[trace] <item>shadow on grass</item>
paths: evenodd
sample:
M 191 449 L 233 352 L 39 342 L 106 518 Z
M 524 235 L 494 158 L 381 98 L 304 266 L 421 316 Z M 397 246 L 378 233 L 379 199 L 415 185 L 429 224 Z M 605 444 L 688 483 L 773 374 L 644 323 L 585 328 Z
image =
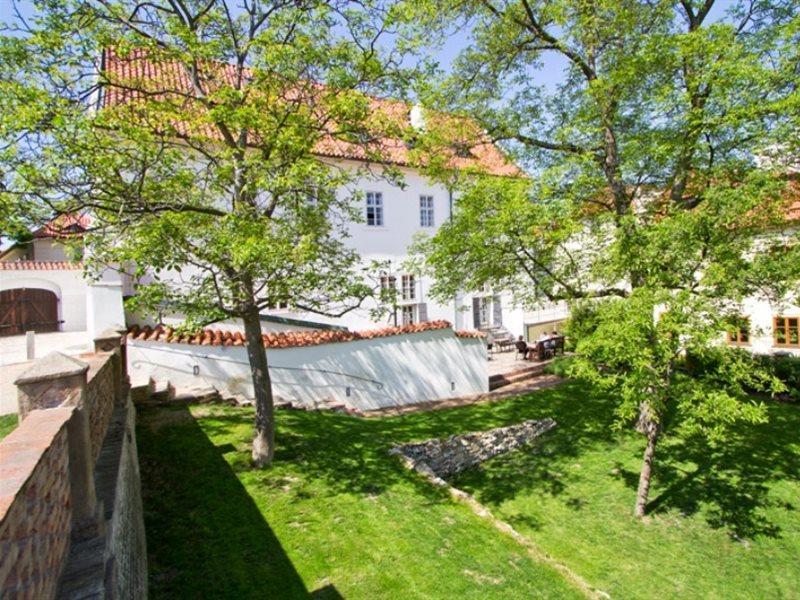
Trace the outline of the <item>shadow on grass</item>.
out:
M 688 516 L 704 510 L 704 516 L 710 527 L 726 530 L 733 538 L 779 537 L 781 532 L 779 526 L 769 520 L 764 510 L 773 507 L 794 511 L 798 508 L 796 504 L 778 501 L 771 492 L 772 485 L 779 480 L 800 480 L 800 457 L 792 445 L 800 425 L 800 412 L 792 405 L 770 404 L 769 409 L 769 421 L 761 425 L 739 425 L 729 440 L 712 447 L 701 437 L 693 437 L 676 441 L 665 448 L 656 472 L 658 482 L 663 491 L 649 503 L 648 509 L 652 513 L 675 509 Z M 686 463 L 693 463 L 698 466 L 692 471 L 686 471 Z
M 570 484 L 577 475 L 567 473 L 562 467 L 571 460 L 576 460 L 588 450 L 599 446 L 614 444 L 619 435 L 612 430 L 614 405 L 607 398 L 588 393 L 586 387 L 572 381 L 558 387 L 517 400 L 518 406 L 511 408 L 510 413 L 518 413 L 516 419 L 551 417 L 557 421 L 556 428 L 539 439 L 532 445 L 491 460 L 480 467 L 466 471 L 453 479 L 453 484 L 476 494 L 481 502 L 497 505 L 531 491 L 552 496 L 565 496 L 565 503 L 576 510 L 582 510 L 586 500 L 571 495 Z M 535 529 L 539 528 L 539 523 L 528 515 L 515 515 L 510 521 Z
M 648 508 L 651 515 L 676 510 L 685 515 L 699 514 L 713 528 L 725 530 L 735 539 L 780 536 L 780 527 L 770 520 L 765 510 L 774 507 L 794 511 L 798 509 L 796 503 L 777 500 L 771 488 L 779 480 L 800 480 L 800 456 L 793 446 L 800 423 L 800 411 L 793 405 L 770 404 L 769 422 L 762 425 L 738 424 L 729 441 L 714 447 L 701 437 L 681 438 L 677 436 L 665 439 L 658 449 L 654 473 L 655 490 Z M 640 463 L 644 439 L 636 433 L 617 434 L 613 430 L 615 401 L 576 382 L 571 382 L 553 390 L 517 400 L 498 411 L 513 420 L 550 416 L 557 421 L 557 427 L 532 446 L 491 460 L 454 478 L 453 484 L 475 494 L 481 502 L 499 505 L 521 494 L 543 494 L 562 497 L 564 504 L 577 512 L 585 509 L 589 502 L 572 489 L 582 475 L 581 471 L 568 468 L 573 460 L 578 463 L 585 452 L 626 455 L 625 465 Z M 632 506 L 640 473 L 616 461 L 608 467 L 631 491 Z M 508 520 L 535 530 L 541 525 L 529 515 L 512 515 Z
M 173 409 L 143 409 L 139 416 L 138 438 L 149 562 L 150 598 L 341 598 L 332 585 L 309 593 L 273 531 L 222 455 L 231 449 L 227 446 L 215 447 L 185 407 Z M 165 419 L 166 423 L 158 427 L 157 419 Z

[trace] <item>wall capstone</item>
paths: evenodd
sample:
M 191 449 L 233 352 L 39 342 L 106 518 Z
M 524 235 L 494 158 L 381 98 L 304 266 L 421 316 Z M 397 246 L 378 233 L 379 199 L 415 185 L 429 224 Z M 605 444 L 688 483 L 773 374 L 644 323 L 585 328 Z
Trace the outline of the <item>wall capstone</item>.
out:
M 52 352 L 41 359 L 34 362 L 29 369 L 24 372 L 14 382 L 18 388 L 19 419 L 23 420 L 31 410 L 52 408 L 60 406 L 78 406 L 82 400 L 82 396 L 86 383 L 86 374 L 89 369 L 89 364 L 59 352 Z

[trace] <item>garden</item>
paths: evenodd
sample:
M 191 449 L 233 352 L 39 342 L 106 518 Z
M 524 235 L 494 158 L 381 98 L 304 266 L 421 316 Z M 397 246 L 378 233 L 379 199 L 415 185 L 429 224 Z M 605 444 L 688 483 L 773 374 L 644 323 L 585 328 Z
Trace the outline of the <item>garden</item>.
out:
M 789 597 L 795 593 L 800 571 L 796 558 L 800 549 L 800 446 L 795 435 L 800 421 L 796 404 L 769 403 L 769 423 L 740 425 L 723 446 L 711 447 L 701 438 L 664 437 L 646 518 L 640 521 L 631 515 L 644 441 L 641 435 L 612 428 L 614 402 L 579 381 L 505 401 L 383 419 L 364 419 L 327 412 L 282 411 L 278 412 L 278 450 L 271 470 L 251 468 L 252 410 L 214 405 L 140 408 L 138 433 L 153 597 L 413 597 L 579 597 L 584 593 L 562 574 L 567 570 L 611 597 Z M 394 444 L 487 429 L 545 417 L 556 419 L 557 426 L 532 445 L 492 459 L 455 477 L 450 483 L 470 494 L 533 543 L 538 552 L 531 551 L 410 470 L 386 452 Z

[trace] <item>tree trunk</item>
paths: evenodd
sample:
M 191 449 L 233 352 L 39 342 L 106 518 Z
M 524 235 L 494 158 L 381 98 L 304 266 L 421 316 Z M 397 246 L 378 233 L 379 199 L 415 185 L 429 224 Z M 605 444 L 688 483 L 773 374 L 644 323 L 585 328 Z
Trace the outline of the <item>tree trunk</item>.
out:
M 650 416 L 648 407 L 643 406 L 641 413 L 640 420 L 637 426 L 647 437 L 647 443 L 644 454 L 642 469 L 641 469 L 634 514 L 637 518 L 644 517 L 648 498 L 656 446 L 660 432 L 660 423 Z
M 246 338 L 246 347 L 251 370 L 252 380 L 254 391 L 256 412 L 255 419 L 255 433 L 252 449 L 252 457 L 254 464 L 258 467 L 263 467 L 271 464 L 274 454 L 274 410 L 273 397 L 265 347 L 262 341 L 261 324 L 257 307 L 252 307 L 246 311 L 243 319 Z

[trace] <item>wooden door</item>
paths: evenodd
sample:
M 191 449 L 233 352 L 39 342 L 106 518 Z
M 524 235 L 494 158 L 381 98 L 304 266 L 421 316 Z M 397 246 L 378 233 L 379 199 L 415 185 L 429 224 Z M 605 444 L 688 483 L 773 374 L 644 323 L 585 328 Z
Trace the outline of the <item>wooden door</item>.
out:
M 0 291 L 0 336 L 19 335 L 27 331 L 46 332 L 58 331 L 60 323 L 58 319 L 58 299 L 55 293 L 47 290 L 35 288 L 20 288 Z

